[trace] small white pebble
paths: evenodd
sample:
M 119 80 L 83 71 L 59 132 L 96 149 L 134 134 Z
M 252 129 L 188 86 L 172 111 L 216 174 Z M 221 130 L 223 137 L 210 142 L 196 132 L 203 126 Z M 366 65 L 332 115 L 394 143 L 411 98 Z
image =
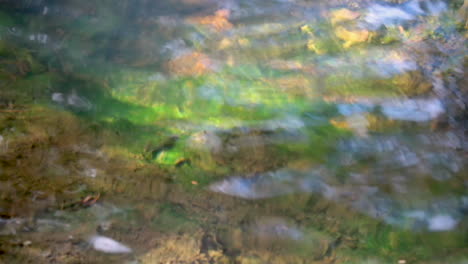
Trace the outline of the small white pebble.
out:
M 95 178 L 97 175 L 97 169 L 93 168 L 88 168 L 90 169 L 86 169 L 84 172 L 84 174 L 88 177 Z
M 407 263 L 406 260 L 401 259 L 401 260 L 398 261 L 398 264 L 406 264 Z
M 89 241 L 92 245 L 95 250 L 100 251 L 107 253 L 117 254 L 122 253 L 131 253 L 132 251 L 133 250 L 126 246 L 121 243 L 114 240 L 110 238 L 102 236 L 92 236 Z
M 23 242 L 23 246 L 29 246 L 33 243 L 32 242 L 28 240 Z

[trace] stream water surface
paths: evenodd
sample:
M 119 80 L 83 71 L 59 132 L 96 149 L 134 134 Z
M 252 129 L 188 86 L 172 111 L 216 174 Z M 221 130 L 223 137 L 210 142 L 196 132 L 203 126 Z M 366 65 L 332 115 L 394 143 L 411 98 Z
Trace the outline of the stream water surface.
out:
M 114 0 L 87 1 L 67 0 L 0 0 L 0 263 L 233 263 L 237 264 L 302 263 L 324 264 L 339 263 L 393 263 L 468 264 L 468 129 L 466 69 L 467 1 L 281 0 Z

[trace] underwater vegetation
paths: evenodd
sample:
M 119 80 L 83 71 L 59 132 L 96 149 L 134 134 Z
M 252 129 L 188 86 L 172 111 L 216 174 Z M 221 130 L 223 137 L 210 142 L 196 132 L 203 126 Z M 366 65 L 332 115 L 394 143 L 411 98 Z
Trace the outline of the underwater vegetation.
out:
M 73 0 L 14 1 L 0 0 L 0 263 L 409 263 L 465 263 L 468 259 L 467 103 L 466 69 L 467 1 L 354 1 L 166 0 L 158 1 L 132 0 L 88 2 Z

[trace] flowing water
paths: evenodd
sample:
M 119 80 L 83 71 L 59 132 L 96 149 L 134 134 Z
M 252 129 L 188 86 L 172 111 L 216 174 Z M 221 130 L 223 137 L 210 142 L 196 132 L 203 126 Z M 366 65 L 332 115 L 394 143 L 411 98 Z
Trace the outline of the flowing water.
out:
M 90 1 L 66 0 L 0 0 L 0 263 L 239 263 L 360 263 L 468 263 L 468 174 L 466 57 L 467 1 L 279 0 L 112 0 Z

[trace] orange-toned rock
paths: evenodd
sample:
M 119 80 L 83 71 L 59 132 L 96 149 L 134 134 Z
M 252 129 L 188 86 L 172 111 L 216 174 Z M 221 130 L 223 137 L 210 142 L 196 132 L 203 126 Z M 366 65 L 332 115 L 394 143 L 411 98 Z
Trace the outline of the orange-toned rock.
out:
M 212 71 L 211 69 L 212 63 L 208 56 L 202 53 L 198 52 L 193 52 L 186 54 L 182 55 L 173 59 L 166 64 L 170 72 L 176 75 L 185 76 L 195 76 L 205 74 Z
M 340 26 L 335 29 L 335 35 L 340 39 L 344 41 L 343 48 L 348 48 L 353 45 L 356 44 L 368 41 L 370 37 L 370 33 L 369 31 L 364 29 L 362 30 L 349 30 L 344 27 Z
M 228 20 L 228 19 L 230 15 L 230 11 L 226 9 L 221 9 L 217 11 L 216 11 L 214 15 L 212 16 L 197 17 L 189 18 L 187 21 L 191 23 L 205 25 L 210 27 L 218 32 L 220 32 L 231 29 L 233 26 Z

